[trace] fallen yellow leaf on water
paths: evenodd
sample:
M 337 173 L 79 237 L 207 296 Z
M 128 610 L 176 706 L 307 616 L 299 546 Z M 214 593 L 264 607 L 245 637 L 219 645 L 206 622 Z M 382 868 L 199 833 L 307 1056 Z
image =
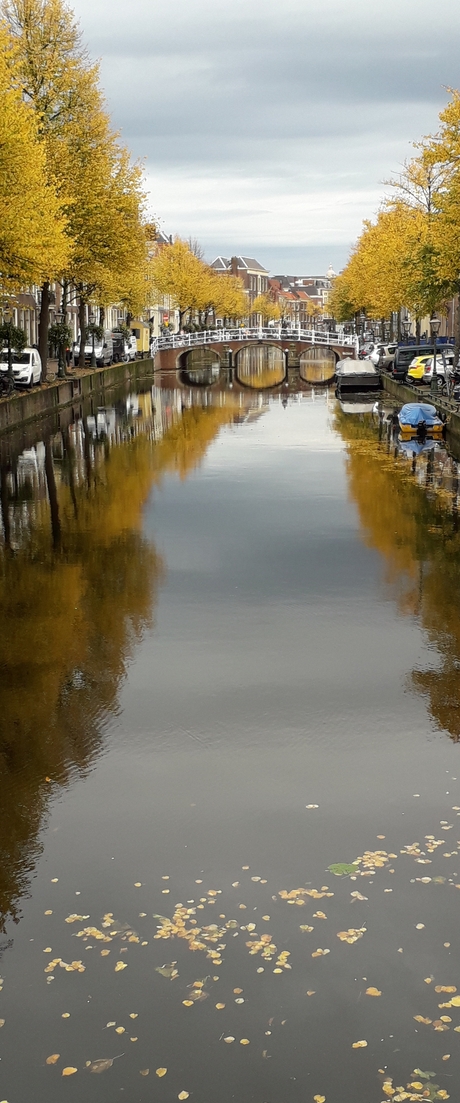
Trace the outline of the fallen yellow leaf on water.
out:
M 59 1060 L 60 1054 L 51 1054 L 46 1060 L 46 1064 L 51 1065 L 53 1065 Z
M 416 929 L 419 930 L 423 929 L 425 928 L 425 924 L 421 923 L 417 923 L 419 924 L 416 924 Z
M 167 1068 L 159 1067 L 161 1068 L 156 1069 L 156 1075 L 161 1078 L 161 1077 L 165 1076 L 167 1072 Z
M 53 878 L 52 880 L 51 878 L 51 883 L 56 883 L 58 882 L 58 878 Z
M 326 1097 L 322 1095 L 315 1095 L 314 1098 L 314 1103 L 325 1103 L 326 1099 Z
M 187 1006 L 188 1007 L 193 1006 L 194 1001 L 190 1000 L 183 1000 L 183 1005 Z
M 116 1022 L 115 1021 L 111 1021 L 106 1024 L 107 1029 L 108 1028 L 114 1027 L 116 1026 Z
M 447 993 L 456 993 L 458 989 L 454 986 L 450 986 L 438 985 L 434 987 L 437 994 L 442 992 Z
M 62 1015 L 61 1017 L 65 1019 L 70 1017 L 70 1013 L 62 1013 Z
M 224 1038 L 224 1043 L 225 1041 L 228 1045 L 229 1044 L 235 1041 L 235 1038 L 232 1036 L 228 1036 Z
M 111 951 L 107 949 L 103 949 L 101 951 L 100 950 L 101 956 L 105 956 L 109 955 Z
M 127 963 L 122 962 L 118 961 L 115 967 L 114 971 L 119 971 L 123 970 L 127 967 Z
M 225 1007 L 225 1003 L 218 1003 L 214 1006 L 216 1006 L 216 1009 L 224 1009 Z
M 449 1059 L 450 1059 L 451 1054 L 447 1054 L 442 1057 L 443 1062 Z
M 307 996 L 313 996 L 311 995 L 315 994 L 315 990 L 308 990 L 307 992 Z
M 240 1039 L 240 1045 L 246 1045 L 250 1044 L 250 1043 L 249 1039 L 244 1038 Z
M 458 996 L 453 996 L 451 1000 L 449 1001 L 450 1005 L 451 1006 L 460 1007 L 460 997 Z
M 44 953 L 50 953 L 52 952 L 52 948 L 50 947 L 48 947 L 43 950 Z
M 185 1091 L 183 1091 L 178 1094 L 178 1099 L 180 1100 L 184 1100 L 188 1098 L 189 1098 L 189 1093 Z
M 136 1019 L 138 1017 L 138 1013 L 130 1013 L 129 1016 L 132 1019 Z
M 362 1048 L 367 1047 L 368 1044 L 366 1040 L 361 1040 L 352 1044 L 352 1048 Z
M 366 996 L 367 995 L 374 997 L 378 997 L 382 995 L 381 991 L 376 988 L 377 987 L 372 987 L 367 988 L 366 992 Z
M 68 1066 L 62 1070 L 62 1076 L 69 1076 L 74 1074 L 78 1071 L 76 1067 Z
M 136 882 L 135 884 L 134 882 L 134 887 L 142 887 L 142 883 L 138 882 Z
M 421 1082 L 415 1081 L 417 1082 L 410 1082 L 409 1087 L 413 1088 L 416 1090 L 423 1090 L 423 1085 Z
M 149 1075 L 149 1069 L 147 1068 L 148 1069 L 140 1070 L 140 1075 L 145 1076 Z
M 0 1028 L 2 1028 L 5 1024 L 5 1019 L 0 1019 Z
M 125 1032 L 125 1028 L 120 1026 L 118 1027 L 116 1027 L 116 1033 L 121 1034 Z
M 130 1037 L 130 1040 L 132 1043 L 137 1042 L 138 1038 L 139 1037 Z
M 418 1016 L 414 1016 L 414 1020 L 418 1022 L 422 1023 L 425 1025 L 431 1025 L 432 1021 L 431 1019 L 422 1016 L 420 1015 L 416 1015 Z
M 46 915 L 50 915 L 53 914 L 52 910 L 47 910 L 43 913 Z
M 243 991 L 243 989 L 239 988 L 234 988 L 233 990 L 234 994 L 238 994 L 238 995 L 242 993 Z

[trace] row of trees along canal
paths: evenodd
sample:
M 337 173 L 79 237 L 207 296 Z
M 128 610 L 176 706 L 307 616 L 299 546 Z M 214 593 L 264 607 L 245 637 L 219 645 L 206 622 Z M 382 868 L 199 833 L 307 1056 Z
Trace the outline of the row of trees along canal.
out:
M 0 0 L 0 91 L 2 106 L 0 117 L 0 306 L 10 302 L 15 293 L 32 284 L 41 285 L 39 347 L 46 375 L 51 282 L 60 282 L 63 290 L 62 309 L 65 315 L 69 286 L 76 290 L 80 303 L 81 363 L 83 367 L 87 305 L 118 303 L 134 316 L 150 304 L 157 293 L 170 295 L 179 310 L 181 323 L 189 310 L 206 323 L 212 312 L 231 319 L 247 314 L 247 300 L 239 279 L 219 278 L 191 245 L 179 240 L 162 250 L 155 247 L 156 227 L 149 218 L 141 164 L 133 163 L 111 126 L 99 80 L 98 66 L 90 59 L 73 13 L 63 0 Z
M 363 312 L 370 318 L 383 320 L 405 308 L 415 317 L 418 337 L 421 319 L 438 311 L 444 313 L 447 301 L 460 292 L 460 93 L 452 90 L 449 103 L 439 116 L 439 131 L 415 146 L 416 155 L 405 164 L 402 172 L 389 182 L 389 190 L 374 221 L 365 221 L 362 233 L 343 272 L 336 278 L 329 303 L 332 314 L 340 321 L 346 321 Z M 460 347 L 460 312 L 457 310 L 456 345 Z

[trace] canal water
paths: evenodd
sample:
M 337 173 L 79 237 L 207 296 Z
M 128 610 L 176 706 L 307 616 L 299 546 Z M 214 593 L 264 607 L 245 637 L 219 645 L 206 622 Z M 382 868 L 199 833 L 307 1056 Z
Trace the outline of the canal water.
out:
M 1 442 L 2 537 L 0 591 L 0 810 L 0 1100 L 9 1103 L 174 1103 L 378 1103 L 385 1099 L 458 1099 L 460 1079 L 460 676 L 460 543 L 456 462 L 444 448 L 404 452 L 393 438 L 387 411 L 338 403 L 331 391 L 280 394 L 240 387 L 181 387 L 174 381 L 87 412 L 61 431 L 30 430 L 26 445 Z

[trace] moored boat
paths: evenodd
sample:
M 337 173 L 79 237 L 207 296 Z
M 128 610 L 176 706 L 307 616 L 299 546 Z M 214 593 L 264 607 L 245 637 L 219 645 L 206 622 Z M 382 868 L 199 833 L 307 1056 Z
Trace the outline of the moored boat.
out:
M 420 437 L 423 435 L 436 439 L 443 437 L 444 427 L 444 423 L 438 415 L 435 406 L 428 403 L 407 403 L 402 408 L 399 414 L 399 424 L 402 438 L 407 439 L 413 437 Z
M 339 395 L 346 391 L 356 392 L 375 391 L 380 388 L 380 376 L 379 372 L 370 359 L 365 359 L 360 361 L 347 358 L 338 362 L 336 369 L 337 391 Z

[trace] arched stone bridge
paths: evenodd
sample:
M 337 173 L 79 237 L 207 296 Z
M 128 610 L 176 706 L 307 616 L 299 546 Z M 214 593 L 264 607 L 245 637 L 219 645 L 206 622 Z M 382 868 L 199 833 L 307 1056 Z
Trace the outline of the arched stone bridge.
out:
M 166 374 L 174 372 L 183 386 L 214 386 L 225 376 L 243 387 L 254 389 L 276 388 L 283 385 L 292 372 L 307 384 L 320 384 L 330 382 L 334 377 L 337 361 L 347 356 L 356 357 L 356 344 L 354 336 L 310 330 L 284 332 L 275 327 L 207 331 L 181 335 L 177 334 L 153 341 L 154 370 Z

